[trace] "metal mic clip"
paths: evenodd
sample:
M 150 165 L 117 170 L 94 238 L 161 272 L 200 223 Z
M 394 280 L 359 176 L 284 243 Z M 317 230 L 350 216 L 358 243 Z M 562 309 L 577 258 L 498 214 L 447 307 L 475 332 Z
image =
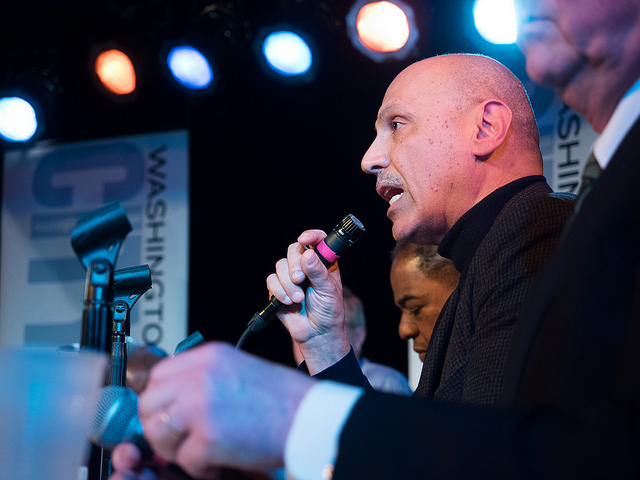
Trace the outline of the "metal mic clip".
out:
M 127 355 L 126 339 L 130 332 L 130 316 L 132 308 L 141 296 L 152 287 L 150 268 L 147 264 L 114 271 L 114 291 L 113 312 L 112 357 L 113 363 L 111 369 L 109 383 L 113 385 L 126 386 Z
M 84 290 L 84 299 L 80 347 L 94 349 L 109 353 L 111 349 L 111 308 L 113 300 L 113 272 L 119 249 L 124 239 L 132 228 L 122 207 L 116 204 L 112 204 L 95 211 L 80 219 L 76 227 L 71 234 L 71 246 L 87 271 Z

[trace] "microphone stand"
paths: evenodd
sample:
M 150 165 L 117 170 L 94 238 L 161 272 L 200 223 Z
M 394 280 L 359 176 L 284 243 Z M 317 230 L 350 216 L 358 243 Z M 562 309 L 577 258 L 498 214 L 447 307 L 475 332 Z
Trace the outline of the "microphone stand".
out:
M 111 372 L 109 376 L 109 385 L 125 386 L 126 382 L 127 358 L 126 338 L 130 335 L 130 314 L 133 307 L 140 297 L 152 286 L 150 269 L 148 265 L 144 265 L 117 270 L 114 274 L 113 328 L 111 353 L 112 359 Z
M 108 335 L 111 312 L 111 306 L 113 298 L 113 268 L 111 263 L 103 259 L 96 259 L 89 264 L 85 281 L 80 348 L 93 349 L 105 352 L 110 351 L 110 339 Z
M 112 359 L 108 379 L 108 384 L 122 387 L 126 387 L 127 353 L 126 339 L 130 333 L 130 316 L 131 310 L 136 302 L 145 292 L 151 288 L 151 276 L 149 266 L 143 265 L 114 271 L 114 297 L 112 313 L 113 319 L 111 355 Z M 101 480 L 106 480 L 111 473 L 110 454 L 109 450 L 101 448 L 99 476 Z
M 132 228 L 122 207 L 115 203 L 94 211 L 80 219 L 71 236 L 71 245 L 86 270 L 84 291 L 80 348 L 104 352 L 109 354 L 112 350 L 112 321 L 113 315 L 112 306 L 114 295 L 114 267 L 121 244 Z M 92 446 L 88 472 L 89 480 L 105 479 L 108 474 L 109 460 L 104 449 L 100 449 L 99 463 L 97 466 L 93 461 L 98 452 Z
M 110 353 L 112 340 L 110 333 L 113 296 L 113 270 L 120 247 L 124 239 L 132 228 L 122 207 L 114 203 L 91 213 L 80 220 L 71 235 L 71 245 L 86 269 L 80 349 L 91 349 Z

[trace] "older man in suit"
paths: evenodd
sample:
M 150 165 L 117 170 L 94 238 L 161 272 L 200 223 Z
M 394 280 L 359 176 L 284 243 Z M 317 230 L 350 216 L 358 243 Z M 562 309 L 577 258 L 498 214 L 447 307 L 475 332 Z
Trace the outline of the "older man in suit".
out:
M 640 254 L 640 170 L 638 166 L 640 90 L 640 3 L 636 0 L 533 0 L 523 3 L 521 44 L 527 60 L 527 71 L 534 80 L 554 84 L 568 104 L 583 114 L 601 135 L 593 150 L 603 172 L 584 201 L 560 246 L 531 291 L 515 334 L 502 407 L 486 407 L 393 396 L 311 379 L 265 363 L 219 344 L 208 345 L 188 357 L 188 363 L 218 387 L 236 388 L 236 395 L 205 395 L 215 426 L 204 439 L 194 418 L 176 407 L 176 425 L 161 421 L 181 402 L 168 394 L 169 361 L 159 367 L 154 392 L 147 397 L 141 413 L 152 444 L 197 472 L 217 463 L 255 468 L 285 459 L 288 470 L 296 478 L 349 478 L 638 478 L 640 474 Z M 243 409 L 242 421 L 225 416 L 240 399 L 250 395 L 261 397 L 260 409 Z M 135 463 L 123 446 L 119 464 L 125 471 Z M 179 441 L 167 439 L 169 427 L 179 426 L 183 434 Z M 196 458 L 186 458 L 186 447 L 199 448 Z M 251 372 L 253 376 L 238 389 L 238 379 Z M 313 264 L 309 274 L 329 276 Z M 327 394 L 332 399 L 331 408 L 324 408 Z M 314 458 L 304 458 L 303 452 L 315 453 Z M 162 404 L 162 397 L 176 403 Z

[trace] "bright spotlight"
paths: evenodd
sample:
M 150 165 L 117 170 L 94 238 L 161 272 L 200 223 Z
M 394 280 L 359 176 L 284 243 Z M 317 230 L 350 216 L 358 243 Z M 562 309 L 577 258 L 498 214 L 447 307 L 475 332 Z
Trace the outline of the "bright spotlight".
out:
M 167 64 L 173 78 L 179 83 L 185 87 L 192 90 L 204 90 L 212 84 L 214 77 L 213 69 L 204 54 L 195 48 L 190 46 L 184 45 L 172 48 L 167 55 Z
M 0 98 L 0 135 L 5 140 L 11 142 L 27 142 L 33 138 L 38 128 L 38 122 L 35 108 L 26 100 L 20 97 L 12 96 Z
M 358 0 L 352 7 L 346 19 L 349 35 L 354 46 L 367 56 L 376 61 L 384 61 L 388 59 L 403 59 L 407 57 L 418 39 L 418 30 L 415 22 L 413 10 L 407 5 L 397 0 L 383 1 Z
M 105 88 L 115 95 L 127 95 L 133 93 L 136 88 L 136 73 L 133 65 L 129 57 L 121 51 L 116 49 L 110 49 L 100 53 L 96 58 L 94 67 L 100 81 Z
M 405 14 L 399 6 L 387 1 L 380 1 L 378 2 L 368 3 L 361 8 L 357 16 L 356 25 L 359 37 L 362 43 L 367 47 L 375 51 L 382 52 L 388 52 L 397 51 L 405 45 L 409 37 L 409 26 L 407 18 Z
M 313 62 L 313 57 L 311 49 L 308 43 L 299 35 L 291 31 L 277 31 L 268 35 L 265 39 L 262 46 L 262 52 L 268 64 L 275 72 L 288 77 L 295 76 L 300 76 L 308 73 L 312 66 Z
M 515 43 L 517 35 L 517 30 L 516 15 L 513 0 L 475 0 L 473 11 L 475 25 L 478 32 L 484 39 L 493 44 L 511 44 Z

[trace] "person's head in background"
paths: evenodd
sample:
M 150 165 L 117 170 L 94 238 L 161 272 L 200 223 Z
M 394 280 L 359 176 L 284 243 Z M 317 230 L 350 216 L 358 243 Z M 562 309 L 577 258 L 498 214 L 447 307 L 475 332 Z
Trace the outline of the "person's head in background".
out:
M 345 317 L 344 324 L 346 332 L 357 359 L 361 359 L 363 345 L 367 335 L 366 317 L 363 304 L 360 298 L 355 295 L 351 289 L 343 285 L 344 311 Z M 300 354 L 294 342 L 293 349 L 295 360 L 298 365 L 304 360 Z
M 343 286 L 343 291 L 345 318 L 344 325 L 349 339 L 357 358 L 361 358 L 363 345 L 367 335 L 367 331 L 366 320 L 363 303 L 348 287 Z
M 138 395 L 144 390 L 148 382 L 150 371 L 153 366 L 168 356 L 164 350 L 154 345 L 147 345 L 135 346 L 132 352 L 128 355 L 126 377 L 126 386 L 134 391 Z
M 431 245 L 427 246 L 404 242 L 398 242 L 392 252 L 392 264 L 390 272 L 390 280 L 395 303 L 401 311 L 401 315 L 398 330 L 400 337 L 405 340 L 413 339 L 413 349 L 419 354 L 420 360 L 424 362 L 425 354 L 430 338 L 437 319 L 446 301 L 457 285 L 460 273 L 455 269 L 452 261 L 438 255 L 436 246 Z
M 518 44 L 525 57 L 527 75 L 535 82 L 553 87 L 566 104 L 584 116 L 596 132 L 601 133 L 609 120 L 617 104 L 640 76 L 640 3 L 636 0 L 519 0 L 515 5 L 518 18 Z

